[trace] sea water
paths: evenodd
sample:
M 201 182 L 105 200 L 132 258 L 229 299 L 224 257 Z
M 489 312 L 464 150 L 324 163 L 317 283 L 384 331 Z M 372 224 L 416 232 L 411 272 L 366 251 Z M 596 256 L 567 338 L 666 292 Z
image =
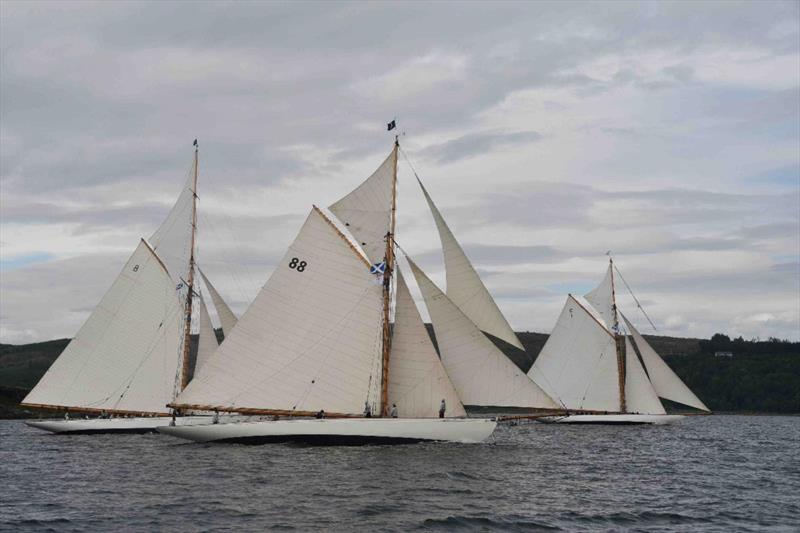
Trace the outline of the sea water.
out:
M 258 446 L 193 444 L 162 435 L 51 435 L 28 427 L 18 421 L 0 421 L 0 529 L 11 531 L 257 531 L 268 530 L 411 531 L 418 530 L 513 531 L 559 530 L 574 531 L 800 531 L 800 417 L 736 416 L 690 417 L 673 426 L 571 426 L 534 423 L 500 427 L 486 443 L 469 445 L 437 443 L 398 446 L 312 447 L 279 444 Z

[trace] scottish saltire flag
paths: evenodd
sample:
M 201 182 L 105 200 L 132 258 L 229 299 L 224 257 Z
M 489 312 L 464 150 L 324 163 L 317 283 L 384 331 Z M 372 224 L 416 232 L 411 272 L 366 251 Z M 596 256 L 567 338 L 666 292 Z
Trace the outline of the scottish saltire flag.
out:
M 387 131 L 389 131 L 393 130 L 396 126 L 396 122 L 397 121 L 393 120 L 387 124 Z
M 385 273 L 386 267 L 386 263 L 387 262 L 383 261 L 378 263 L 373 264 L 371 268 L 370 269 L 370 273 L 374 275 L 382 275 Z

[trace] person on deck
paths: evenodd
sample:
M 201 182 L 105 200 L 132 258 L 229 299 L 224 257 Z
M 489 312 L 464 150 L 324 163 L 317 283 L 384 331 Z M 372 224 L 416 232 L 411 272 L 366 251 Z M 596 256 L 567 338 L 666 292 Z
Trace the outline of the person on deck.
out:
M 444 417 L 446 410 L 446 404 L 445 399 L 442 399 L 440 404 L 439 411 L 439 418 L 444 418 Z
M 68 411 L 66 411 L 64 417 L 65 421 L 69 421 L 69 415 Z
M 219 414 L 218 410 L 214 410 L 214 413 L 212 419 L 212 423 L 214 424 L 218 424 L 219 422 Z
M 324 409 L 321 409 L 315 416 L 315 418 L 319 419 L 323 419 L 325 418 L 325 414 Z
M 370 402 L 365 402 L 364 415 L 366 418 L 370 418 L 372 415 L 371 407 L 369 403 Z
M 393 418 L 398 418 L 398 412 L 396 404 L 392 404 L 392 406 L 390 412 L 390 416 Z

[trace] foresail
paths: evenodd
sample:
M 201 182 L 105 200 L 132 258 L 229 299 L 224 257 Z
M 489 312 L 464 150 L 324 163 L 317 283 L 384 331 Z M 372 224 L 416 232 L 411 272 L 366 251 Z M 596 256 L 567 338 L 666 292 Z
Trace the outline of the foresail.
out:
M 235 326 L 238 319 L 216 289 L 210 282 L 202 270 L 198 268 L 204 283 L 208 289 L 210 295 L 220 321 L 224 336 L 227 337 Z
M 397 405 L 399 416 L 407 418 L 424 418 L 437 416 L 441 400 L 446 400 L 447 416 L 466 416 L 463 406 L 441 362 L 402 275 L 398 267 L 397 271 L 397 289 L 395 319 L 389 362 L 388 402 Z
M 620 404 L 615 340 L 612 334 L 589 309 L 589 303 L 570 294 L 553 330 L 527 375 L 566 408 L 618 412 Z
M 594 308 L 601 316 L 605 324 L 609 329 L 613 328 L 615 322 L 613 284 L 613 266 L 610 264 L 605 277 L 601 283 L 594 289 L 583 297 L 594 307 Z
M 461 310 L 443 293 L 430 280 L 413 262 L 408 260 L 424 298 L 433 323 L 442 363 L 464 405 L 502 407 L 517 407 L 554 409 L 559 407 L 546 393 L 500 351 L 495 346 Z
M 658 396 L 665 399 L 705 411 L 710 411 L 706 405 L 696 396 L 670 368 L 642 336 L 623 315 L 623 319 L 629 332 L 633 335 L 633 340 L 640 353 L 650 380 Z
M 625 383 L 626 405 L 627 412 L 641 414 L 667 414 L 646 374 L 631 343 L 630 337 L 625 336 L 626 354 L 626 379 Z
M 295 240 L 251 305 L 240 318 L 235 328 L 176 400 L 176 404 L 212 406 L 230 410 L 242 408 L 313 412 L 323 409 L 335 413 L 360 414 L 371 391 L 379 387 L 380 374 L 374 375 L 381 356 L 382 288 L 370 273 L 368 263 L 319 209 L 313 208 Z
M 335 203 L 329 206 L 329 210 L 344 224 L 357 241 L 372 263 L 380 262 L 384 258 L 386 246 L 385 239 L 390 230 L 391 213 L 393 206 L 393 192 L 397 158 L 396 147 L 387 158 L 375 172 L 355 189 Z
M 192 242 L 192 215 L 194 195 L 193 187 L 193 170 L 192 175 L 188 178 L 182 189 L 178 199 L 161 225 L 149 239 L 149 243 L 166 266 L 176 284 L 187 280 Z
M 195 376 L 201 367 L 208 361 L 219 345 L 204 299 L 201 294 L 198 300 L 199 304 L 199 322 L 198 343 L 196 361 L 194 370 Z
M 73 339 L 24 400 L 23 404 L 160 413 L 169 412 L 166 406 L 172 399 L 181 354 L 182 340 L 183 312 L 173 281 L 158 258 L 143 239 L 114 282 Z
M 418 181 L 436 223 L 443 250 L 446 273 L 446 293 L 449 299 L 480 329 L 522 350 L 524 348 L 505 318 L 447 225 L 444 219 L 422 183 Z

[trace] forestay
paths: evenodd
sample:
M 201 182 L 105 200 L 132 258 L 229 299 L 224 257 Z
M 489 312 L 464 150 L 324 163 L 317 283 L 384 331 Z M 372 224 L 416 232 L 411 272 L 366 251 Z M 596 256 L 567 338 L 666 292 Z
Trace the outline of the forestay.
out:
M 355 189 L 335 203 L 329 206 L 329 210 L 344 224 L 357 241 L 371 262 L 375 263 L 383 260 L 386 248 L 385 239 L 390 229 L 391 213 L 393 206 L 393 196 L 394 180 L 397 157 L 396 147 L 387 158 L 375 172 Z
M 433 284 L 430 280 L 413 262 L 408 260 L 423 295 L 432 320 L 443 365 L 464 405 L 477 406 L 539 408 L 552 409 L 558 408 L 554 401 L 524 373 L 505 356 L 452 301 Z
M 593 312 L 586 301 L 570 295 L 549 338 L 529 371 L 528 375 L 555 399 L 563 404 L 566 408 L 618 412 L 620 405 L 616 349 L 614 336 Z
M 480 329 L 522 350 L 524 348 L 480 278 L 425 188 L 419 179 L 418 181 L 436 223 L 442 245 L 446 272 L 446 293 L 449 299 Z
M 626 405 L 626 411 L 629 413 L 646 414 L 667 414 L 650 382 L 631 343 L 630 337 L 625 336 L 626 356 L 626 379 L 625 383 Z
M 73 339 L 24 400 L 23 404 L 162 413 L 170 411 L 165 405 L 172 401 L 182 345 L 183 310 L 173 282 L 164 266 L 143 239 L 110 288 Z
M 228 336 L 237 322 L 237 318 L 230 308 L 213 285 L 210 282 L 202 270 L 198 268 L 204 283 L 208 289 L 210 295 L 220 321 L 224 336 Z
M 650 380 L 658 396 L 675 402 L 705 411 L 711 411 L 683 382 L 669 367 L 633 326 L 623 314 L 624 321 L 628 330 L 632 334 L 634 342 L 640 353 Z
M 437 416 L 441 400 L 445 399 L 447 407 L 446 415 L 458 417 L 466 416 L 463 406 L 441 362 L 402 275 L 398 267 L 395 320 L 389 362 L 389 371 L 388 398 L 389 404 L 396 404 L 401 418 L 423 418 Z
M 176 404 L 212 406 L 229 410 L 245 408 L 312 412 L 320 409 L 336 413 L 360 414 L 371 390 L 379 388 L 379 376 L 370 375 L 381 355 L 382 287 L 375 282 L 366 260 L 318 209 L 314 207 L 295 240 L 269 279 L 229 336 L 176 400 Z
M 197 353 L 194 372 L 196 375 L 201 367 L 208 361 L 219 345 L 203 296 L 201 294 L 198 300 L 199 304 L 199 324 Z

